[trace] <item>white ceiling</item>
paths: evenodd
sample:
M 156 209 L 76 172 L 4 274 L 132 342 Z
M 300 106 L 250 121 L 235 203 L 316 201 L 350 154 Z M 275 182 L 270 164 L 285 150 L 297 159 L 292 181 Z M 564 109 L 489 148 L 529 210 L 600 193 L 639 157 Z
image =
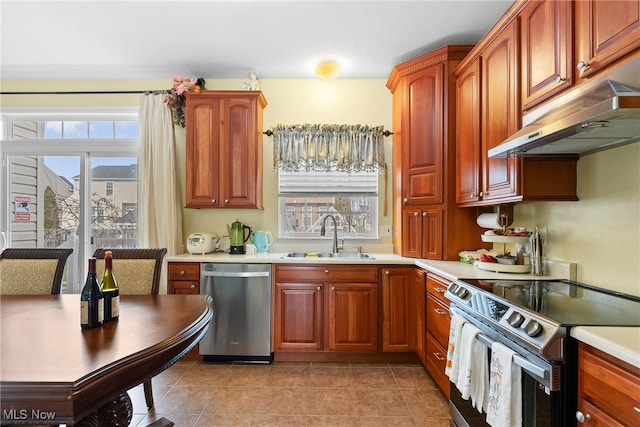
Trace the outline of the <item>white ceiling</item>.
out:
M 235 0 L 183 1 L 34 1 L 0 0 L 1 26 L 1 78 L 6 79 L 165 79 L 175 75 L 211 78 L 245 78 L 250 70 L 255 70 L 261 78 L 312 78 L 316 62 L 325 58 L 340 61 L 343 78 L 387 78 L 394 65 L 446 44 L 475 44 L 512 4 L 510 0 L 484 1 L 479 0 L 459 1 L 307 1 Z

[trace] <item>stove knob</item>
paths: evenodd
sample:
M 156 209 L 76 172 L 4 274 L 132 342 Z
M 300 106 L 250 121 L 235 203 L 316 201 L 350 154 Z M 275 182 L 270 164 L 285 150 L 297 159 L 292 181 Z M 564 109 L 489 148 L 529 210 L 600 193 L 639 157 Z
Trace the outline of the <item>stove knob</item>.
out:
M 533 320 L 532 321 L 531 320 L 527 326 L 526 325 L 525 331 L 529 336 L 534 337 L 538 335 L 539 335 L 542 330 L 542 327 L 537 321 Z
M 456 295 L 461 298 L 467 297 L 468 293 L 467 289 L 461 286 L 456 290 Z
M 512 327 L 516 328 L 520 326 L 524 321 L 526 319 L 519 313 L 514 311 L 510 317 L 509 316 L 508 322 Z

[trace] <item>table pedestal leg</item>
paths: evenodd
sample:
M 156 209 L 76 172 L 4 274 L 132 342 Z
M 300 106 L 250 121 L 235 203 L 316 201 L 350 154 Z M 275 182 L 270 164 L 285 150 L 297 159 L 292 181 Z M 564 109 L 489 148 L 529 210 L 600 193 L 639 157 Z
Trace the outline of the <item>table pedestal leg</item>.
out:
M 133 407 L 129 395 L 125 392 L 101 407 L 78 423 L 74 426 L 81 427 L 128 427 L 132 419 L 133 411 Z

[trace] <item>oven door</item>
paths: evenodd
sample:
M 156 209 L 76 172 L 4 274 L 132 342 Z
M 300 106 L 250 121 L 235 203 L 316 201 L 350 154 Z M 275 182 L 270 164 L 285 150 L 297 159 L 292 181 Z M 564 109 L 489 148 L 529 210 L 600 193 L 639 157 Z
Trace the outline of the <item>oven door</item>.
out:
M 488 357 L 491 357 L 491 343 L 498 341 L 515 351 L 514 363 L 520 366 L 522 374 L 522 427 L 565 427 L 565 411 L 562 391 L 555 380 L 561 373 L 562 365 L 557 363 L 550 364 L 511 342 L 503 335 L 453 306 L 452 311 L 461 314 L 465 319 L 479 328 L 483 333 L 476 338 L 489 347 Z M 462 399 L 460 392 L 454 384 L 450 382 L 450 413 L 453 425 L 459 427 L 487 427 L 485 412 L 481 413 L 471 405 L 471 401 Z

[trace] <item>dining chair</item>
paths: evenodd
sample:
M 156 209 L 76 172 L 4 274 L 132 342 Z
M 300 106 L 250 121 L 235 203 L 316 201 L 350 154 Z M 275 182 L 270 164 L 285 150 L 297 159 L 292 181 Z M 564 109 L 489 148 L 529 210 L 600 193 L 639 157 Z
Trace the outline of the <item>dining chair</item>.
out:
M 118 284 L 120 295 L 158 295 L 159 291 L 161 270 L 164 257 L 167 253 L 167 248 L 141 248 L 129 249 L 119 248 L 113 249 L 101 248 L 95 250 L 93 256 L 98 259 L 104 259 L 104 253 L 110 249 L 113 258 L 112 265 L 113 272 Z M 151 378 L 143 383 L 146 404 L 148 408 L 152 408 L 154 404 L 152 391 Z M 104 263 L 98 263 L 95 270 L 99 281 L 104 273 Z
M 68 258 L 73 253 L 73 248 L 7 248 L 0 253 L 0 295 L 11 295 L 60 294 L 61 290 L 63 272 Z

